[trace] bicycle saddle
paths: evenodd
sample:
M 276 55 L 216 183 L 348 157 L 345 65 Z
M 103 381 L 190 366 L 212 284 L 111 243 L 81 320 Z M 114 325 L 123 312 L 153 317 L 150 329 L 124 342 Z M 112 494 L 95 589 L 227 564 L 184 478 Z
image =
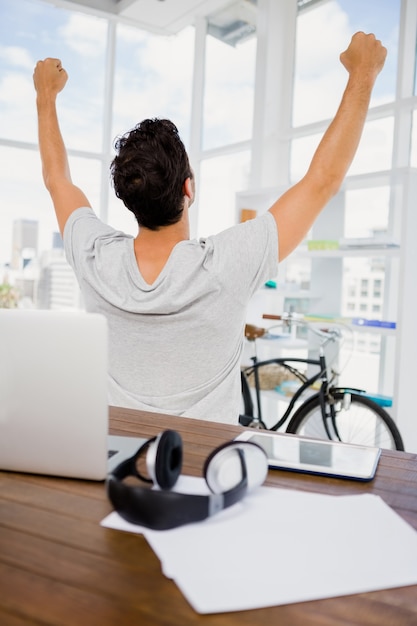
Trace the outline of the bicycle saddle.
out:
M 245 327 L 245 336 L 249 341 L 253 341 L 267 334 L 268 330 L 264 328 L 260 327 L 250 324 L 246 324 Z

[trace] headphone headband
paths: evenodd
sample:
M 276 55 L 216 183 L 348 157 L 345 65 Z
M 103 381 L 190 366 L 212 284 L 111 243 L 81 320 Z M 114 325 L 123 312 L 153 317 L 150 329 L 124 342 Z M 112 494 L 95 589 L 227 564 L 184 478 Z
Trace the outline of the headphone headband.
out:
M 157 530 L 166 530 L 194 522 L 201 521 L 236 503 L 244 497 L 248 490 L 248 486 L 258 486 L 265 479 L 268 468 L 266 455 L 262 448 L 256 444 L 248 442 L 229 442 L 215 450 L 208 458 L 205 465 L 205 475 L 207 483 L 213 493 L 207 495 L 185 494 L 170 490 L 173 485 L 165 486 L 154 480 L 161 490 L 155 490 L 139 486 L 130 486 L 122 481 L 129 476 L 134 476 L 141 480 L 151 481 L 139 474 L 136 465 L 138 459 L 147 449 L 147 456 L 155 461 L 155 467 L 159 462 L 168 470 L 161 475 L 169 477 L 168 483 L 172 483 L 172 475 L 176 479 L 181 470 L 182 458 L 182 445 L 178 451 L 178 444 L 181 440 L 180 435 L 174 431 L 166 431 L 158 437 L 145 442 L 133 456 L 120 463 L 107 478 L 107 494 L 115 509 L 126 521 Z M 157 459 L 160 455 L 161 441 L 165 457 Z M 226 469 L 227 483 L 233 482 L 225 486 L 223 474 Z M 251 477 L 251 473 L 256 475 L 255 484 Z M 158 471 L 153 473 L 158 477 Z

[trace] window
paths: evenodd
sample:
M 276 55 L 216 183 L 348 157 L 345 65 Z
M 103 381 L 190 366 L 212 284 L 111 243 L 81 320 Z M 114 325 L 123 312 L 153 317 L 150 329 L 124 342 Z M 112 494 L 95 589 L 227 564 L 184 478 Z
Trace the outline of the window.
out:
M 243 152 L 204 160 L 201 165 L 200 178 L 200 190 L 198 191 L 199 217 L 198 232 L 199 236 L 207 236 L 233 225 L 238 221 L 238 217 L 235 202 L 235 191 L 247 189 L 248 185 L 250 158 L 249 150 Z
M 366 297 L 364 298 L 368 297 L 368 281 L 367 279 L 363 280 L 365 279 L 361 280 L 360 296 L 363 298 Z
M 392 116 L 378 120 L 367 122 L 364 129 L 359 147 L 347 175 L 361 174 L 390 169 L 392 160 L 394 118 Z M 291 147 L 291 158 L 290 177 L 293 182 L 299 180 L 306 172 L 316 149 L 322 136 L 321 134 L 310 134 L 293 140 Z M 332 116 L 336 113 L 336 105 L 332 111 Z
M 211 36 L 207 36 L 205 97 L 203 118 L 204 122 L 203 137 L 203 149 L 207 150 L 228 144 L 251 139 L 252 129 L 256 51 L 256 39 L 252 38 L 233 47 L 218 40 Z
M 36 255 L 38 259 L 44 250 L 52 250 L 57 226 L 50 198 L 43 186 L 37 142 L 35 99 L 32 76 L 36 61 L 49 56 L 61 58 L 70 78 L 64 92 L 58 97 L 62 132 L 69 150 L 89 151 L 88 158 L 69 156 L 74 180 L 84 188 L 91 201 L 99 205 L 99 195 L 101 168 L 100 155 L 102 140 L 103 105 L 107 24 L 105 19 L 66 10 L 57 10 L 49 4 L 36 0 L 0 0 L 1 54 L 0 59 L 0 151 L 2 160 L 0 192 L 3 210 L 0 215 L 0 280 L 22 281 L 24 277 L 13 274 L 13 268 L 9 268 L 13 238 L 13 224 L 16 220 L 29 219 L 38 223 Z M 36 257 L 31 263 L 33 282 L 37 280 Z M 27 278 L 29 266 L 25 270 Z M 87 55 L 89 62 L 84 63 Z
M 100 123 L 103 109 L 104 59 L 106 36 L 106 22 L 102 19 L 88 15 L 57 9 L 38 0 L 0 0 L 0 31 L 1 35 L 0 76 L 1 104 L 0 127 L 0 137 L 16 141 L 37 142 L 36 119 L 34 113 L 35 101 L 32 78 L 33 69 L 37 60 L 50 56 L 61 58 L 70 76 L 70 80 L 65 91 L 60 97 L 60 106 L 64 113 L 63 132 L 67 137 L 70 147 L 97 150 L 101 147 Z M 88 63 L 84 62 L 88 54 Z
M 158 36 L 142 31 L 135 27 L 119 24 L 116 31 L 115 87 L 114 94 L 112 139 L 132 128 L 143 119 L 157 117 L 170 119 L 177 125 L 181 137 L 186 145 L 189 141 L 189 124 L 191 113 L 191 98 L 193 63 L 194 29 L 190 27 L 183 30 L 177 35 L 168 37 Z
M 373 354 L 378 354 L 380 351 L 380 341 L 379 341 L 376 339 L 375 339 L 370 342 L 370 352 Z
M 346 73 L 339 61 L 339 54 L 342 49 L 347 47 L 354 31 L 374 32 L 389 48 L 389 56 L 372 97 L 371 106 L 393 101 L 395 97 L 397 52 L 398 46 L 398 28 L 400 12 L 400 0 L 331 0 L 319 4 L 313 9 L 300 12 L 297 22 L 296 45 L 296 61 L 294 85 L 294 99 L 293 122 L 295 126 L 303 125 L 333 117 L 345 83 Z
M 388 229 L 389 215 L 390 191 L 389 187 L 378 187 L 376 188 L 366 188 L 354 190 L 347 190 L 345 196 L 344 231 L 345 238 L 370 238 L 374 237 L 376 232 L 385 234 Z
M 124 24 L 118 24 L 116 31 L 115 85 L 114 89 L 113 118 L 111 139 L 112 145 L 117 136 L 121 135 L 131 129 L 144 119 L 157 117 L 171 119 L 178 129 L 182 140 L 186 146 L 189 140 L 193 62 L 194 28 L 188 27 L 175 36 L 166 37 L 153 35 Z M 134 216 L 115 195 L 113 190 L 109 184 L 108 221 L 112 226 L 135 236 L 138 228 Z
M 1 35 L 0 74 L 0 156 L 3 164 L 0 173 L 0 283 L 6 280 L 20 285 L 20 291 L 36 305 L 43 306 L 37 295 L 37 282 L 42 283 L 42 272 L 51 270 L 45 264 L 55 264 L 63 252 L 58 250 L 57 225 L 50 198 L 43 185 L 37 141 L 35 98 L 32 77 L 35 62 L 48 56 L 60 58 L 69 75 L 69 80 L 58 101 L 58 109 L 62 133 L 68 149 L 73 181 L 84 190 L 94 209 L 114 226 L 136 235 L 137 227 L 132 216 L 116 198 L 110 188 L 109 173 L 111 147 L 103 121 L 109 117 L 105 107 L 112 109 L 111 139 L 129 129 L 145 117 L 170 117 L 178 127 L 185 144 L 189 141 L 189 122 L 191 114 L 191 102 L 194 31 L 192 27 L 183 30 L 178 36 L 166 37 L 152 35 L 119 23 L 116 28 L 115 88 L 113 101 L 105 98 L 106 72 L 109 20 L 74 10 L 59 9 L 41 0 L 0 0 L 0 31 Z M 24 251 L 20 265 L 25 265 L 25 277 L 11 266 L 14 221 L 28 219 L 36 222 L 37 241 L 35 247 Z M 42 293 L 42 302 L 58 302 L 53 294 Z M 79 307 L 79 299 L 71 297 L 64 302 L 74 301 Z M 33 288 L 29 294 L 27 286 L 31 280 Z
M 382 297 L 382 291 L 383 281 L 380 279 L 376 279 L 374 280 L 373 289 L 373 297 L 378 299 Z

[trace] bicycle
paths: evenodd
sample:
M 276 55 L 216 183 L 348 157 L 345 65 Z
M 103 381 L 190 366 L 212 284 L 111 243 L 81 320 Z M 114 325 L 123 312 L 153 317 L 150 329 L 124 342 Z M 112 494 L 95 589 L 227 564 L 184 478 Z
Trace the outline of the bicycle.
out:
M 343 386 L 334 386 L 336 374 L 332 369 L 330 378 L 325 352 L 326 345 L 341 338 L 341 329 L 335 328 L 319 329 L 291 314 L 281 316 L 263 316 L 272 319 L 279 320 L 290 328 L 295 324 L 303 324 L 320 339 L 318 359 L 290 357 L 273 358 L 259 361 L 256 355 L 251 358 L 253 364 L 242 368 L 242 395 L 245 413 L 239 417 L 240 424 L 246 427 L 276 431 L 289 421 L 285 432 L 321 439 L 329 439 L 348 443 L 400 450 L 404 450 L 402 437 L 393 419 L 379 404 L 365 395 L 365 390 Z M 281 418 L 271 427 L 266 427 L 262 414 L 261 391 L 259 372 L 261 368 L 272 364 L 280 365 L 300 383 Z M 247 324 L 245 328 L 245 335 L 248 340 L 254 342 L 259 338 L 267 335 L 272 330 Z M 253 373 L 257 412 L 256 416 L 248 378 Z M 317 371 L 309 377 L 299 369 L 300 364 L 317 367 Z M 316 383 L 319 383 L 319 390 L 305 400 L 301 397 Z M 295 405 L 301 398 L 303 402 L 296 410 Z

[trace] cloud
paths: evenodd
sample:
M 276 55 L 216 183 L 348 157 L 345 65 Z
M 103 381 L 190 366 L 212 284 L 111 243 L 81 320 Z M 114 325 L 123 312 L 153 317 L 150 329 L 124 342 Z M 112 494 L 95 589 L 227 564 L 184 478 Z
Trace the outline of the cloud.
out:
M 0 102 L 12 108 L 16 108 L 16 101 L 23 103 L 27 102 L 28 98 L 32 98 L 30 103 L 33 108 L 34 96 L 34 90 L 30 80 L 25 76 L 11 72 L 7 72 L 0 81 Z M 16 129 L 12 129 L 14 134 Z M 33 71 L 33 64 L 31 68 Z
M 206 148 L 249 139 L 252 127 L 255 71 L 256 39 L 251 39 L 234 48 L 223 44 L 209 37 L 207 44 L 207 65 L 206 88 L 204 112 L 204 139 Z
M 32 64 L 30 74 L 23 75 L 9 71 L 4 74 L 0 79 L 0 137 L 23 141 L 30 141 L 35 142 L 37 139 L 37 130 L 35 116 L 35 95 L 32 82 L 32 74 L 33 66 Z M 2 170 L 6 165 L 2 163 Z
M 34 112 L 35 102 L 32 76 L 35 63 L 29 51 L 19 46 L 0 46 L 1 71 L 0 78 L 0 136 L 12 139 L 27 141 L 36 141 L 36 127 L 34 123 Z
M 339 60 L 340 53 L 346 48 L 349 43 L 351 36 L 348 17 L 337 3 L 329 2 L 320 6 L 313 11 L 307 11 L 299 16 L 297 23 L 296 67 L 295 76 L 293 106 L 293 122 L 295 126 L 333 117 L 339 102 L 346 81 L 347 75 Z
M 14 69 L 33 70 L 34 62 L 31 56 L 27 50 L 21 47 L 15 46 L 0 46 L 0 57 L 2 60 L 2 64 L 4 64 L 13 67 Z
M 79 13 L 72 13 L 65 25 L 59 28 L 58 34 L 64 39 L 67 46 L 81 56 L 85 57 L 87 63 L 89 58 L 101 57 L 103 53 L 103 44 L 106 38 L 107 22 L 101 18 L 86 15 Z
M 370 171 L 386 170 L 391 167 L 391 159 L 393 144 L 393 118 L 390 117 L 368 122 L 365 126 L 357 152 L 348 173 L 350 175 L 362 174 Z M 291 152 L 291 177 L 292 181 L 298 180 L 304 175 L 307 170 L 311 160 L 321 138 L 322 134 L 314 134 L 293 141 Z
M 297 22 L 297 46 L 296 73 L 300 80 L 306 79 L 310 81 L 315 77 L 321 77 L 326 74 L 332 74 L 335 69 L 339 69 L 339 56 L 342 50 L 348 46 L 352 34 L 348 16 L 336 2 L 326 2 L 312 10 L 307 11 L 299 16 Z
M 116 133 L 123 132 L 145 117 L 164 116 L 171 117 L 178 126 L 189 126 L 192 82 L 193 51 L 193 29 L 189 28 L 174 36 L 163 38 L 144 34 L 130 27 L 119 26 L 118 33 L 117 61 L 115 75 L 114 127 Z

